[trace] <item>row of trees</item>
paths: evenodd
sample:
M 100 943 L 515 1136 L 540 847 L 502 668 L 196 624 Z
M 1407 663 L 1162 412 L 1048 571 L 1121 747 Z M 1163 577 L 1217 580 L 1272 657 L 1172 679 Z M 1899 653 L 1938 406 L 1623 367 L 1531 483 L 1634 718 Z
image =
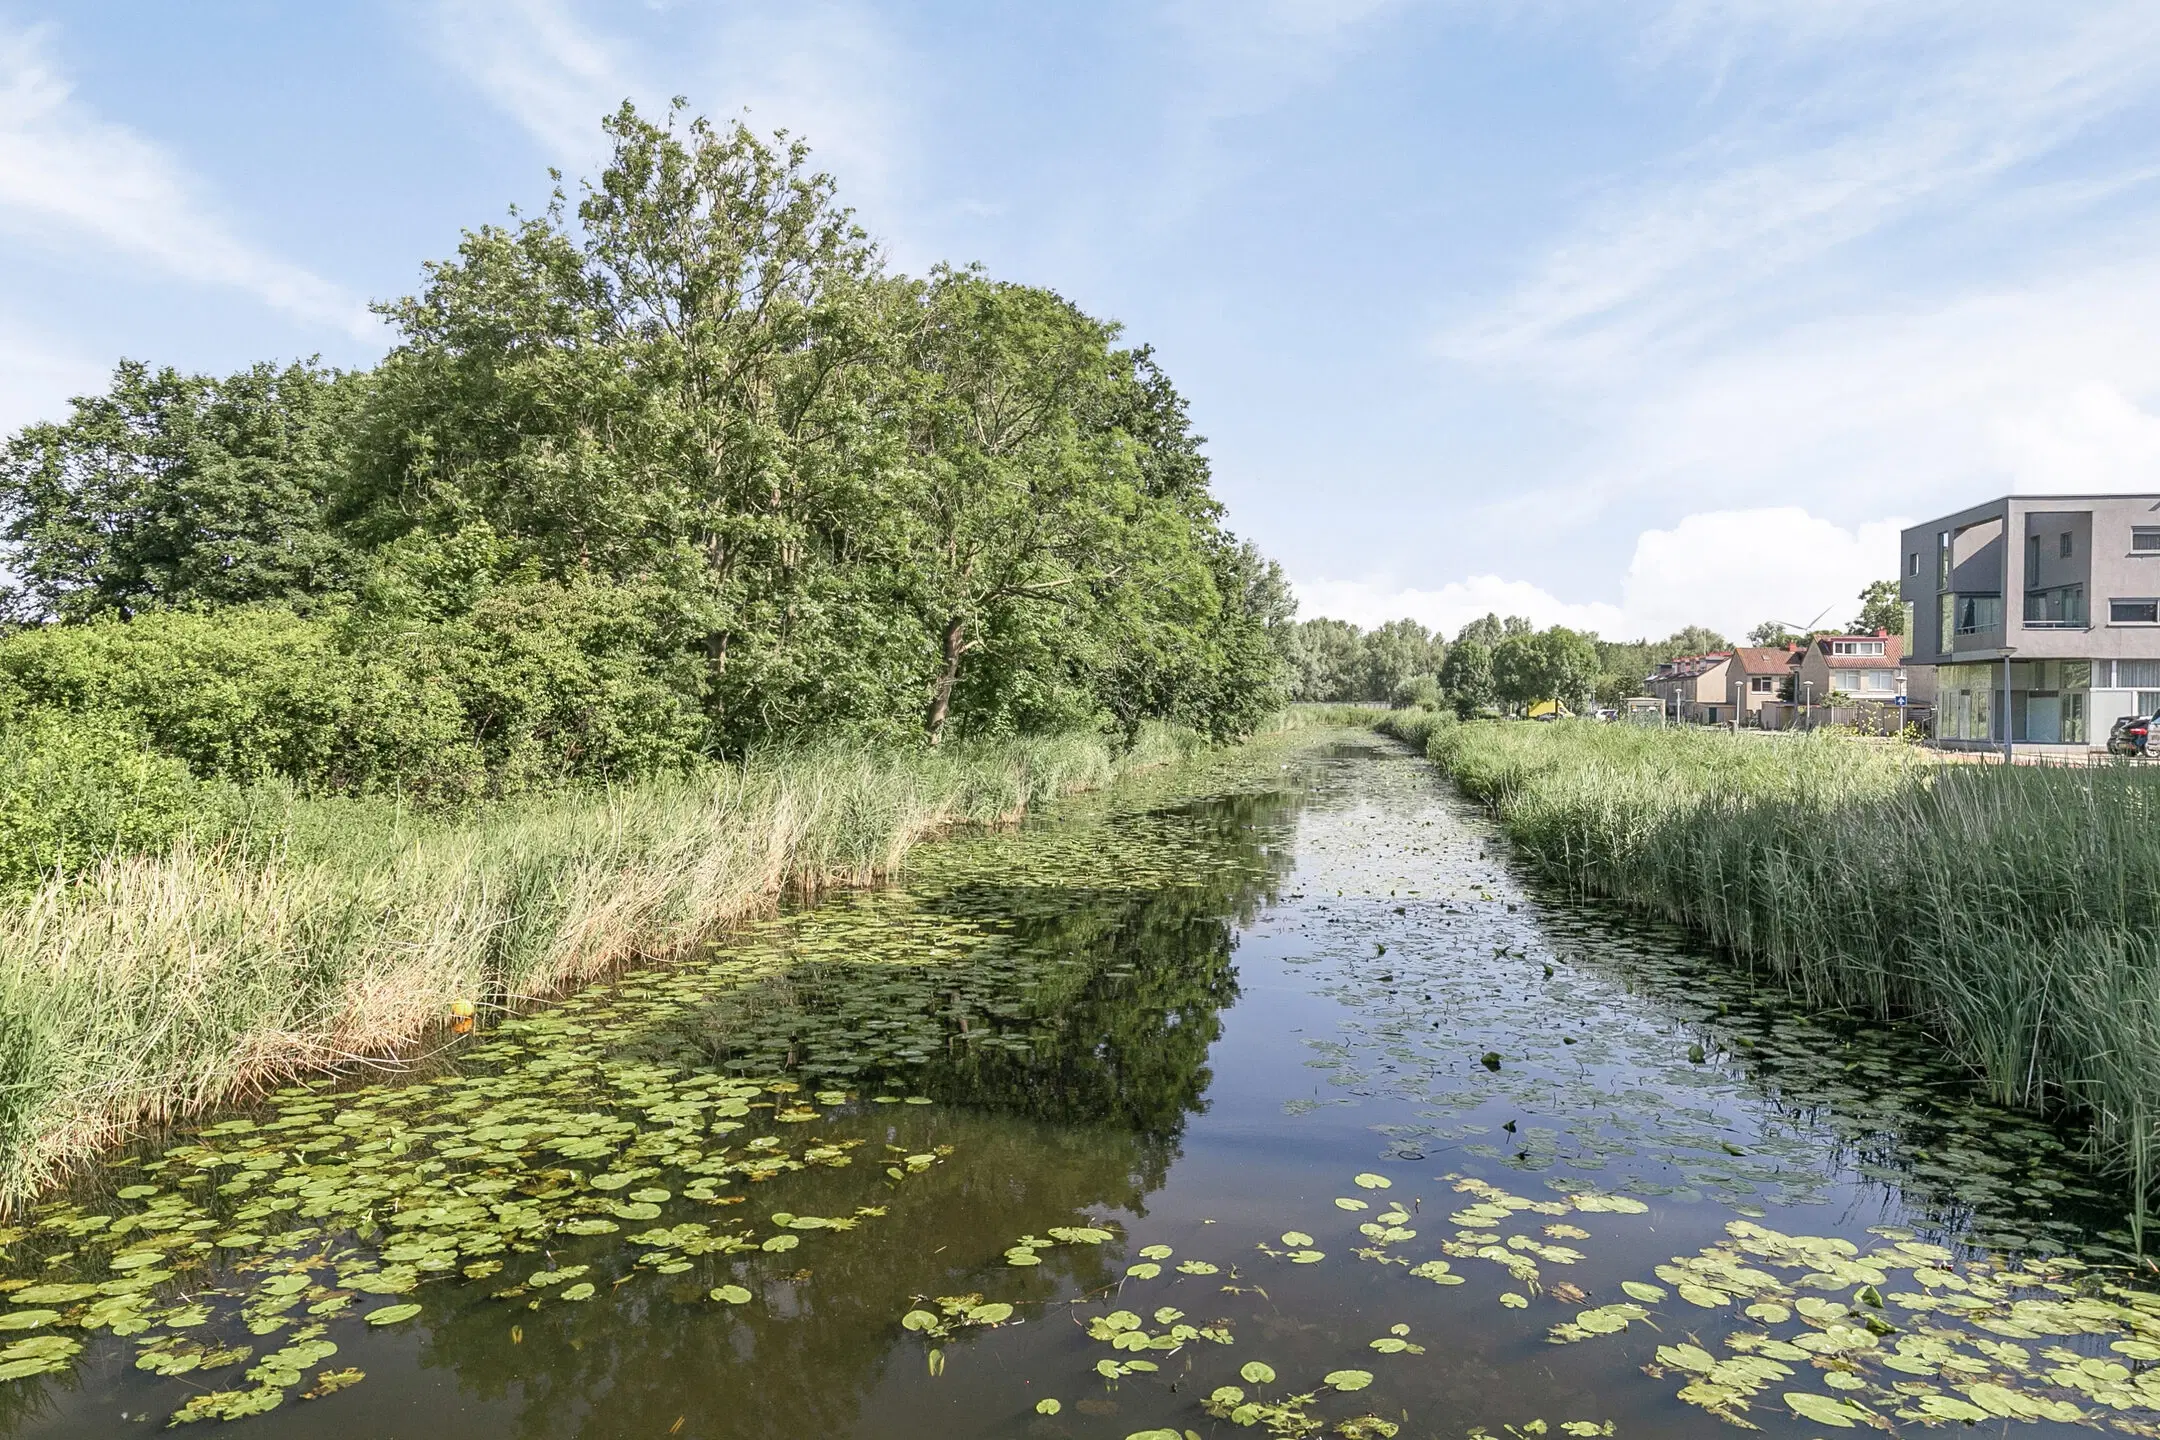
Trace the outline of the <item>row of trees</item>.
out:
M 673 114 L 657 124 L 627 105 L 605 122 L 612 158 L 574 206 L 560 191 L 546 213 L 472 231 L 415 295 L 380 307 L 399 343 L 371 372 L 263 365 L 220 379 L 122 363 L 109 390 L 11 438 L 0 458 L 0 567 L 13 574 L 0 649 L 0 707 L 69 703 L 66 631 L 173 633 L 157 664 L 185 670 L 211 634 L 305 631 L 330 654 L 401 667 L 399 684 L 440 688 L 474 738 L 539 751 L 559 770 L 614 773 L 809 734 L 939 737 L 1164 718 L 1225 736 L 1249 729 L 1282 701 L 1292 602 L 1277 567 L 1227 531 L 1185 403 L 1149 352 L 1053 292 L 947 267 L 920 278 L 892 273 L 800 145 Z M 253 620 L 191 631 L 171 616 L 238 609 Z M 525 676 L 508 695 L 491 675 Z
M 1466 715 L 1497 709 L 1519 711 L 1551 699 L 1578 709 L 1612 703 L 1640 691 L 1642 678 L 1659 663 L 1675 656 L 1724 648 L 1727 642 L 1714 631 L 1691 626 L 1658 641 L 1611 642 L 1557 625 L 1539 632 L 1526 617 L 1490 614 L 1465 624 L 1452 641 L 1407 618 L 1368 631 L 1332 618 L 1307 620 L 1288 627 L 1288 642 L 1294 698 L 1306 701 L 1449 705 Z

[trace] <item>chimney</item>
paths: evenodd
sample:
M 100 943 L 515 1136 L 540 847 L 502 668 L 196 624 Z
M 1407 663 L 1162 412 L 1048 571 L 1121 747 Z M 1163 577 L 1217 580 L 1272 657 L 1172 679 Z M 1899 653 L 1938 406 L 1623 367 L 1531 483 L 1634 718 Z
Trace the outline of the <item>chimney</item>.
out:
M 1878 638 L 1888 638 L 1888 632 L 1885 627 L 1877 627 L 1873 634 Z

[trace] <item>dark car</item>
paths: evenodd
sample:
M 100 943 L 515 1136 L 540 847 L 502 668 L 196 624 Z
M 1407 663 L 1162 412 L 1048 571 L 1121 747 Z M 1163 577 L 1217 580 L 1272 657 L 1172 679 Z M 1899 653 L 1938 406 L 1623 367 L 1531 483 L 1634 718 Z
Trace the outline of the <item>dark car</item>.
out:
M 2160 718 L 2132 715 L 2117 720 L 2111 729 L 2106 749 L 2111 754 L 2125 756 L 2144 756 L 2148 754 L 2151 731 Z

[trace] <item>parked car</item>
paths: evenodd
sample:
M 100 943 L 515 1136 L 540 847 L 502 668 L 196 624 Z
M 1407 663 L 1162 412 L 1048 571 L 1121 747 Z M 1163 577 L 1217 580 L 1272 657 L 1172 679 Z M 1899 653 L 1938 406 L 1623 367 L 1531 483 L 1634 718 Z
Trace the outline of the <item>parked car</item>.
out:
M 2151 731 L 2160 718 L 2133 715 L 2120 718 L 2112 726 L 2107 745 L 2108 753 L 2123 756 L 2144 756 L 2149 754 Z

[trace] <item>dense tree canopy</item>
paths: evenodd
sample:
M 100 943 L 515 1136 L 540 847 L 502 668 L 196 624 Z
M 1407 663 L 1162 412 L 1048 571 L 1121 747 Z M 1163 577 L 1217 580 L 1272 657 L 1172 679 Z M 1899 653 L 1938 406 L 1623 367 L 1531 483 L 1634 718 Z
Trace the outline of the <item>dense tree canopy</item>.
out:
M 191 694 L 196 670 L 283 675 L 263 646 L 391 666 L 433 740 L 520 772 L 619 773 L 813 733 L 893 738 L 1173 720 L 1225 736 L 1250 729 L 1285 699 L 1292 603 L 1277 567 L 1226 531 L 1185 403 L 1150 353 L 1056 293 L 943 266 L 921 279 L 892 273 L 801 144 L 673 114 L 655 122 L 626 105 L 606 121 L 609 163 L 576 198 L 466 234 L 454 258 L 428 266 L 419 293 L 381 306 L 398 343 L 372 373 L 260 366 L 221 381 L 123 362 L 108 393 L 79 400 L 68 422 L 27 428 L 0 453 L 0 566 L 15 576 L 7 618 L 49 633 L 0 677 L 0 711 L 89 703 L 54 678 L 81 671 L 72 655 L 113 654 Z M 249 605 L 247 625 L 152 625 L 126 643 L 91 636 L 171 609 L 216 613 Z M 1438 669 L 1420 628 L 1392 642 L 1383 671 Z M 325 783 L 381 773 L 373 750 L 364 765 L 300 765 Z M 372 684 L 361 673 L 322 659 L 323 684 Z M 216 632 L 281 639 L 210 645 Z M 320 736 L 301 751 L 346 753 Z
M 1307 701 L 1446 704 L 1465 719 L 1503 706 L 1515 709 L 1556 698 L 1575 708 L 1608 704 L 1641 692 L 1643 679 L 1658 663 L 1676 656 L 1726 648 L 1724 637 L 1700 626 L 1686 627 L 1661 640 L 1615 642 L 1557 627 L 1540 632 L 1527 617 L 1489 614 L 1465 623 L 1452 643 L 1406 618 L 1366 632 L 1346 622 L 1316 617 L 1287 627 L 1293 697 Z

